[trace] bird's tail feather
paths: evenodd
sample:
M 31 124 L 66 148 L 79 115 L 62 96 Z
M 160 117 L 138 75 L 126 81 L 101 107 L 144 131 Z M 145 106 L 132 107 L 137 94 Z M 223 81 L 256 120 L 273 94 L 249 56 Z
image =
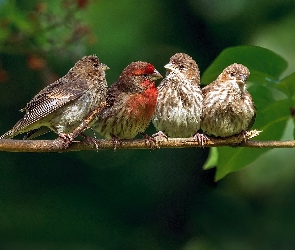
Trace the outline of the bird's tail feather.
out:
M 1 136 L 0 135 L 0 139 L 8 139 L 13 137 L 14 135 L 12 130 L 10 130 L 4 134 Z
M 27 133 L 24 137 L 24 138 L 22 139 L 27 140 L 33 139 L 46 133 L 50 132 L 50 129 L 47 127 L 40 127 L 40 128 L 32 130 L 28 132 Z

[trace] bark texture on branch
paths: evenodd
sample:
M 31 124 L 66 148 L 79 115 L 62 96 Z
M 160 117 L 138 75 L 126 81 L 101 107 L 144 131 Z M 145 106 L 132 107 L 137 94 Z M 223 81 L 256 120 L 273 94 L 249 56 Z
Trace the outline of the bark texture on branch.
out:
M 0 151 L 17 152 L 63 152 L 89 150 L 97 150 L 96 145 L 89 140 L 75 141 L 71 144 L 69 148 L 64 148 L 62 139 L 60 138 L 54 140 L 18 140 L 6 139 L 0 140 Z M 259 141 L 249 140 L 245 141 L 241 136 L 234 136 L 227 138 L 219 138 L 209 137 L 207 141 L 204 143 L 204 147 L 233 146 L 257 148 L 290 148 L 295 147 L 295 140 L 289 141 Z M 171 148 L 183 148 L 202 147 L 199 143 L 192 138 L 168 138 L 168 140 L 165 139 L 159 140 L 151 146 L 149 142 L 144 139 L 122 140 L 121 145 L 117 146 L 117 149 L 142 149 Z M 107 149 L 113 150 L 113 140 L 100 139 L 96 142 L 100 150 Z M 259 131 L 252 130 L 247 133 L 245 138 L 249 139 L 259 134 Z

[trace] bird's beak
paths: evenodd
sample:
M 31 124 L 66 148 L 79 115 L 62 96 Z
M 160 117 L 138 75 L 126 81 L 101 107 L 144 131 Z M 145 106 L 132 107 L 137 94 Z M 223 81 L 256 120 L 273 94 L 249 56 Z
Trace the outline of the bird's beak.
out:
M 240 85 L 244 85 L 245 84 L 247 80 L 247 76 L 241 74 L 239 75 L 238 75 L 237 79 L 237 83 Z
M 107 70 L 110 69 L 106 64 L 102 64 L 102 68 L 103 70 Z
M 154 81 L 158 79 L 163 78 L 163 76 L 155 69 L 152 75 L 152 80 Z
M 169 63 L 164 66 L 164 67 L 167 71 L 171 72 L 172 71 L 174 67 L 172 63 Z

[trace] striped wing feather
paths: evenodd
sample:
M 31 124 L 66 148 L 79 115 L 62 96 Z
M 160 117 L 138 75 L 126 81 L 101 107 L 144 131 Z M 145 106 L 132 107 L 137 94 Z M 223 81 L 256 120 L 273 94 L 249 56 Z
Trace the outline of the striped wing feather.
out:
M 26 107 L 21 110 L 26 112 L 25 116 L 14 126 L 13 130 L 21 130 L 53 112 L 68 103 L 80 97 L 88 90 L 88 86 L 86 80 L 79 79 L 73 80 L 69 80 L 62 78 L 51 84 L 39 92 L 26 106 Z

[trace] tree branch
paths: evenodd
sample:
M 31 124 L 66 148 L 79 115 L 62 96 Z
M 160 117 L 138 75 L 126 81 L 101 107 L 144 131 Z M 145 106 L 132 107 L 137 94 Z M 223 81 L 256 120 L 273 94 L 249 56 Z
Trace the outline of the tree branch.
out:
M 0 151 L 19 152 L 63 152 L 89 150 L 96 150 L 96 145 L 89 140 L 78 141 L 74 141 L 69 148 L 63 148 L 62 145 L 63 141 L 60 137 L 55 140 L 20 140 L 4 139 L 0 140 Z M 204 143 L 204 147 L 233 146 L 257 148 L 290 148 L 295 147 L 295 140 L 289 141 L 256 141 L 248 140 L 244 141 L 244 138 L 240 136 L 233 136 L 226 138 L 220 138 L 208 137 L 208 140 Z M 167 140 L 158 140 L 156 144 L 151 148 L 185 148 L 202 147 L 199 143 L 192 138 L 170 138 Z M 132 140 L 122 140 L 122 142 L 118 149 L 151 149 L 150 144 L 144 139 L 134 139 Z M 113 149 L 113 140 L 100 139 L 96 141 L 99 149 Z M 254 130 L 246 133 L 246 138 L 249 139 L 257 135 L 259 131 Z
M 295 147 L 295 141 L 250 141 L 249 139 L 257 136 L 262 131 L 253 130 L 251 131 L 247 131 L 243 136 L 239 135 L 225 138 L 208 137 L 204 142 L 204 145 L 199 144 L 194 138 L 172 138 L 164 139 L 166 138 L 155 137 L 155 143 L 150 144 L 150 142 L 145 139 L 121 140 L 120 145 L 116 148 L 127 149 L 145 149 L 168 148 L 181 148 L 204 147 L 233 146 L 257 148 L 287 148 Z M 85 130 L 106 104 L 104 101 L 99 107 L 91 112 L 73 132 L 69 134 L 70 141 L 65 143 L 64 139 L 60 138 L 53 140 L 20 140 L 4 139 L 0 140 L 0 151 L 17 152 L 63 152 L 87 150 L 110 149 L 114 149 L 113 141 L 104 139 L 99 140 L 95 139 L 79 141 L 72 141 Z

